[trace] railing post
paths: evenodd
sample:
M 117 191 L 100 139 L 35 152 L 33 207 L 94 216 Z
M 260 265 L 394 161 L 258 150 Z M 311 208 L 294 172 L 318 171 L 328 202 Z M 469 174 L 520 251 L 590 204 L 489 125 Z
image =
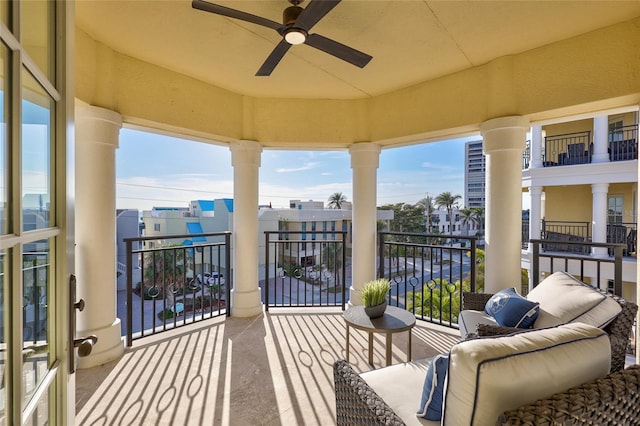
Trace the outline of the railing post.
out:
M 127 313 L 127 324 L 126 347 L 132 347 L 132 331 L 133 327 L 132 320 L 133 316 L 132 301 L 132 243 L 130 239 L 125 239 L 127 257 L 126 262 L 127 272 L 126 270 L 127 278 L 126 307 Z M 141 298 L 143 298 L 144 286 L 145 285 L 141 284 Z M 144 281 L 144 275 L 142 272 L 142 280 Z
M 539 254 L 540 248 L 538 240 L 531 240 L 532 246 L 533 255 L 532 266 L 532 288 L 536 287 L 539 281 Z
M 471 238 L 470 245 L 471 249 L 470 262 L 470 291 L 475 293 L 476 289 L 476 240 Z
M 231 240 L 231 233 L 226 231 L 225 236 L 225 266 L 227 273 L 226 298 L 226 306 L 225 304 L 226 312 L 226 316 L 229 317 L 231 316 L 231 288 L 233 284 L 233 275 L 231 272 L 231 246 L 230 248 Z M 203 276 L 204 278 L 204 271 Z
M 346 295 L 346 243 L 345 234 L 343 231 L 342 236 L 342 278 L 343 276 L 342 284 L 342 289 L 341 308 L 343 311 L 345 310 L 346 300 L 345 301 Z
M 383 278 L 384 276 L 384 241 L 385 235 L 383 232 L 379 232 L 378 235 L 378 257 L 379 255 L 378 264 L 378 278 Z
M 270 270 L 269 266 L 270 256 L 270 235 L 268 231 L 265 231 L 265 258 L 266 256 L 265 263 L 265 287 L 264 292 L 265 298 L 264 302 L 265 307 L 265 311 L 268 312 L 269 308 L 269 290 Z
M 617 244 L 614 248 L 614 294 L 618 296 L 622 297 L 622 259 L 623 247 Z

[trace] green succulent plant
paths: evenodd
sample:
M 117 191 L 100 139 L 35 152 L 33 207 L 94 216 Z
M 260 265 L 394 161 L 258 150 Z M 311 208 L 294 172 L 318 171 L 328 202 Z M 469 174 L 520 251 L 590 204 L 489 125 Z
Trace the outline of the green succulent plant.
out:
M 361 292 L 361 296 L 363 303 L 365 307 L 370 307 L 377 306 L 385 302 L 387 295 L 391 288 L 391 285 L 389 280 L 385 278 L 381 278 L 369 282 L 365 284 Z

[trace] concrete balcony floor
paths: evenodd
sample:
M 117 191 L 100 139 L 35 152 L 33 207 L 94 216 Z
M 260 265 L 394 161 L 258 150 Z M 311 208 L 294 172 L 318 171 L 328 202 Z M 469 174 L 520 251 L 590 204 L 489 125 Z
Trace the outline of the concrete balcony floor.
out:
M 210 425 L 335 425 L 335 402 L 332 365 L 335 360 L 345 358 L 345 325 L 340 308 L 272 309 L 268 313 L 251 318 L 219 318 L 163 333 L 136 341 L 120 360 L 89 369 L 78 370 L 76 380 L 76 424 L 83 425 Z M 419 321 L 413 330 L 412 357 L 418 359 L 446 351 L 459 340 L 459 331 Z M 369 371 L 367 333 L 351 329 L 350 361 L 358 371 Z M 393 363 L 406 362 L 407 332 L 393 334 Z M 375 335 L 373 364 L 378 368 L 385 364 L 384 335 Z

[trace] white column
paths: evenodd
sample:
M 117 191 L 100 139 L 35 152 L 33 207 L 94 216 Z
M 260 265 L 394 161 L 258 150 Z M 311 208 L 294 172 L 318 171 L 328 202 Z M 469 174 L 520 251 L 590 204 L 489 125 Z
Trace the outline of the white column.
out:
M 372 143 L 357 143 L 349 147 L 353 177 L 353 212 L 352 273 L 352 283 L 350 288 L 349 303 L 353 305 L 361 305 L 360 292 L 365 283 L 376 278 L 376 229 L 377 206 L 377 170 L 379 163 L 380 146 Z
M 498 118 L 482 123 L 480 130 L 483 137 L 483 147 L 486 158 L 486 216 L 485 253 L 485 292 L 493 292 L 519 285 L 521 278 L 521 242 L 522 208 L 521 179 L 522 181 L 521 160 L 525 145 L 526 133 L 529 127 L 528 119 L 519 116 Z
M 232 244 L 233 252 L 233 267 L 234 278 L 232 294 L 232 315 L 240 317 L 251 317 L 262 313 L 261 290 L 258 284 L 258 254 L 259 241 L 258 230 L 258 200 L 259 170 L 261 159 L 262 146 L 256 141 L 244 141 L 231 142 L 232 163 L 234 170 L 234 203 Z
M 542 196 L 543 188 L 538 186 L 533 186 L 529 188 L 530 205 L 529 220 L 529 239 L 540 239 L 541 237 L 542 202 Z M 528 251 L 532 252 L 532 245 L 528 244 Z
M 591 184 L 592 190 L 592 242 L 604 243 L 607 242 L 607 221 L 608 201 L 607 197 L 608 193 L 608 183 Z M 608 252 L 606 248 L 592 248 L 592 254 L 597 255 L 607 255 Z
M 592 156 L 592 163 L 609 162 L 608 145 L 608 116 L 606 115 L 594 117 L 594 121 L 593 138 L 594 148 Z
M 543 188 L 538 186 L 529 187 L 530 208 L 529 215 L 529 239 L 541 239 L 542 200 L 542 196 Z M 529 290 L 533 289 L 533 276 L 531 268 L 529 271 Z M 528 245 L 528 250 L 531 265 L 533 246 L 530 242 Z
M 532 137 L 531 144 L 531 151 L 530 168 L 540 168 L 543 166 L 542 159 L 542 150 L 544 142 L 542 126 L 539 125 L 531 127 L 531 133 Z
M 94 345 L 91 355 L 78 359 L 78 368 L 90 368 L 121 357 L 124 352 L 120 320 L 117 316 L 116 235 L 116 197 L 115 152 L 119 144 L 119 131 L 122 125 L 122 119 L 119 113 L 77 102 L 76 108 L 75 199 L 75 226 L 77 286 L 77 298 L 86 300 L 83 312 L 76 311 L 77 324 L 76 337 L 95 334 L 99 341 Z

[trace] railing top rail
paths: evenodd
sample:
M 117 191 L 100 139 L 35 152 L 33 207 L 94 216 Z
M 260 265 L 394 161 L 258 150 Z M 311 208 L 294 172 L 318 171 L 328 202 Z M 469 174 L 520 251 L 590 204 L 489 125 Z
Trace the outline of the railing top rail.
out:
M 556 244 L 560 243 L 563 245 L 570 245 L 583 246 L 587 245 L 591 247 L 613 248 L 618 247 L 626 248 L 627 246 L 626 244 L 616 243 L 600 243 L 596 242 L 574 241 L 562 241 L 560 242 L 551 240 L 533 239 L 528 240 L 532 243 L 543 244 Z M 561 257 L 569 257 L 564 255 Z M 577 257 L 581 259 L 585 257 Z
M 226 231 L 222 232 L 207 233 L 193 234 L 187 234 L 165 235 L 159 235 L 143 237 L 129 237 L 123 238 L 123 242 L 148 241 L 163 240 L 183 238 L 204 237 L 209 237 L 220 236 L 231 235 L 231 231 Z
M 327 229 L 327 230 L 304 231 L 296 230 L 291 230 L 269 231 L 264 231 L 264 235 L 280 234 L 284 233 L 293 234 L 335 234 L 346 235 L 348 231 L 336 230 L 331 230 Z
M 586 131 L 573 132 L 569 133 L 554 135 L 545 136 L 545 140 L 549 139 L 564 138 L 570 137 L 590 135 L 591 131 L 590 130 L 586 130 Z
M 550 220 L 542 219 L 542 222 L 546 224 L 573 224 L 588 225 L 591 223 L 588 221 L 570 221 L 554 220 Z
M 480 238 L 476 236 L 464 235 L 442 234 L 416 233 L 401 232 L 383 231 L 377 233 L 380 235 L 388 235 L 411 236 L 423 237 L 444 238 L 448 238 L 470 240 L 477 240 Z
M 614 133 L 618 132 L 622 130 L 634 130 L 638 129 L 639 125 L 637 124 L 631 124 L 629 125 L 625 125 L 620 127 L 616 127 L 609 130 L 609 133 Z

